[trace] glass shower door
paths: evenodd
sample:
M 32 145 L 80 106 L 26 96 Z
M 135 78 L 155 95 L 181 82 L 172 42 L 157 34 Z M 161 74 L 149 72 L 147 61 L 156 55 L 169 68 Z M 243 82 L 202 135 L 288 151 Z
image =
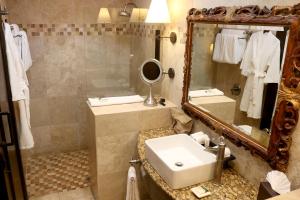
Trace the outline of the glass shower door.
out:
M 18 140 L 17 128 L 15 120 L 14 104 L 11 100 L 11 92 L 9 80 L 6 54 L 2 52 L 6 52 L 5 45 L 5 41 L 3 29 L 3 23 L 1 23 L 0 28 L 0 43 L 1 47 L 0 56 L 0 200 L 27 200 L 27 195 L 24 175 L 22 162 L 21 155 L 19 147 Z

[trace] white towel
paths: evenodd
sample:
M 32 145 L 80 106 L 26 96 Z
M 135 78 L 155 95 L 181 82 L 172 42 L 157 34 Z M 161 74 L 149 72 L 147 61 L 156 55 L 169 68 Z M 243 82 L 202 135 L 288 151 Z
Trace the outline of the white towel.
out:
M 32 65 L 32 60 L 29 45 L 28 39 L 27 35 L 25 31 L 20 31 L 18 26 L 15 24 L 11 25 L 12 28 L 13 26 L 13 31 L 12 31 L 14 38 L 15 41 L 18 48 L 19 52 L 23 65 L 25 71 L 27 71 Z
M 247 43 L 246 38 L 246 37 L 241 30 L 223 30 L 222 33 L 218 33 L 216 37 L 214 51 L 213 55 L 213 59 L 214 61 L 222 63 L 237 64 L 241 61 L 245 51 Z
M 252 127 L 248 125 L 239 125 L 238 128 L 242 131 L 248 135 L 251 135 L 252 131 Z
M 224 94 L 224 93 L 216 88 L 212 89 L 204 90 L 199 90 L 189 91 L 189 97 L 193 98 L 198 97 L 202 97 L 217 96 L 223 96 Z
M 104 106 L 115 105 L 122 104 L 126 104 L 142 102 L 145 100 L 139 95 L 133 95 L 131 96 L 114 97 L 100 98 L 89 98 L 88 100 L 90 104 L 93 107 Z
M 208 135 L 200 131 L 201 132 L 197 132 L 190 135 L 192 138 L 200 144 L 206 146 L 204 147 L 209 147 L 210 139 Z
M 26 90 L 25 91 L 26 99 L 18 101 L 20 116 L 20 123 L 19 127 L 20 131 L 19 142 L 20 145 L 19 145 L 21 149 L 29 149 L 34 147 L 34 142 L 33 137 L 31 132 L 30 115 L 30 104 L 29 93 L 29 89 L 28 89 Z
M 32 148 L 34 145 L 33 137 L 32 136 L 30 124 L 29 99 L 29 94 L 28 81 L 24 67 L 18 51 L 18 49 L 11 31 L 10 24 L 4 23 L 5 40 L 6 46 L 6 52 L 7 56 L 8 64 L 9 75 L 11 88 L 12 98 L 13 101 L 18 101 L 19 109 L 20 117 L 19 115 L 20 122 L 19 126 L 20 130 L 19 129 L 20 147 L 21 149 L 28 148 Z
M 139 192 L 138 187 L 137 179 L 136 175 L 136 171 L 134 167 L 132 166 L 131 166 L 128 171 L 127 185 L 127 189 L 126 200 L 140 200 Z
M 229 147 L 225 147 L 224 156 L 224 158 L 227 158 L 231 156 L 231 151 Z M 213 148 L 218 148 L 218 146 L 214 146 Z

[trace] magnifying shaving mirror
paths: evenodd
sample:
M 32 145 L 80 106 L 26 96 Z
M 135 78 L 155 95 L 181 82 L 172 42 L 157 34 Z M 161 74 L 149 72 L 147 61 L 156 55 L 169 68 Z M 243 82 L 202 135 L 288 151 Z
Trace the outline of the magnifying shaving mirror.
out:
M 161 64 L 158 60 L 154 59 L 148 59 L 150 60 L 146 60 L 141 66 L 140 71 L 140 76 L 143 81 L 149 86 L 149 93 L 147 97 L 144 102 L 145 107 L 146 106 L 150 106 L 152 107 L 157 105 L 157 102 L 154 97 L 152 93 L 152 86 L 157 83 L 162 79 L 163 74 L 163 70 Z

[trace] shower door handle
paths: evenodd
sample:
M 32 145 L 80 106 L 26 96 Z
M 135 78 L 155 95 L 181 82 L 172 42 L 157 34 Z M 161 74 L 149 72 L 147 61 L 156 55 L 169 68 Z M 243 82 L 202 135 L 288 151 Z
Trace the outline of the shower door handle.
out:
M 0 119 L 1 117 L 0 122 L 0 146 L 3 147 L 12 146 L 14 145 L 13 138 L 12 134 L 11 133 L 12 122 L 11 118 L 11 114 L 7 112 L 0 112 Z M 3 119 L 5 117 L 7 118 L 8 126 L 8 130 L 9 134 L 8 134 L 10 138 L 9 137 L 10 141 L 8 142 L 6 141 L 6 137 L 4 124 Z

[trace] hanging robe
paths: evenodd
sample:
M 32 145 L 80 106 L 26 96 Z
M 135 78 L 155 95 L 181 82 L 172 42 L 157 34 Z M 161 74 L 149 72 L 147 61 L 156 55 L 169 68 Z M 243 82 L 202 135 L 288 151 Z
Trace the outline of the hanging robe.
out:
M 264 85 L 266 83 L 279 83 L 280 77 L 280 43 L 279 39 L 270 32 L 264 33 L 263 31 L 259 31 L 252 34 L 247 46 L 241 65 L 241 74 L 247 77 L 247 79 L 242 98 L 240 106 L 240 110 L 247 112 L 247 116 L 251 118 L 260 119 L 261 115 L 263 95 Z
M 14 39 L 18 48 L 19 54 L 20 54 L 24 69 L 26 72 L 32 65 L 32 60 L 29 45 L 28 39 L 27 35 L 25 31 L 19 29 L 18 25 L 14 24 L 10 26 L 13 28 L 12 33 L 14 37 Z
M 4 23 L 4 32 L 5 36 L 6 50 L 8 65 L 9 76 L 12 96 L 12 101 L 17 101 L 19 106 L 19 117 L 20 123 L 18 127 L 19 129 L 19 140 L 20 148 L 23 149 L 32 148 L 34 145 L 33 137 L 32 136 L 30 123 L 29 100 L 29 94 L 28 81 L 24 67 L 16 44 L 9 24 Z

